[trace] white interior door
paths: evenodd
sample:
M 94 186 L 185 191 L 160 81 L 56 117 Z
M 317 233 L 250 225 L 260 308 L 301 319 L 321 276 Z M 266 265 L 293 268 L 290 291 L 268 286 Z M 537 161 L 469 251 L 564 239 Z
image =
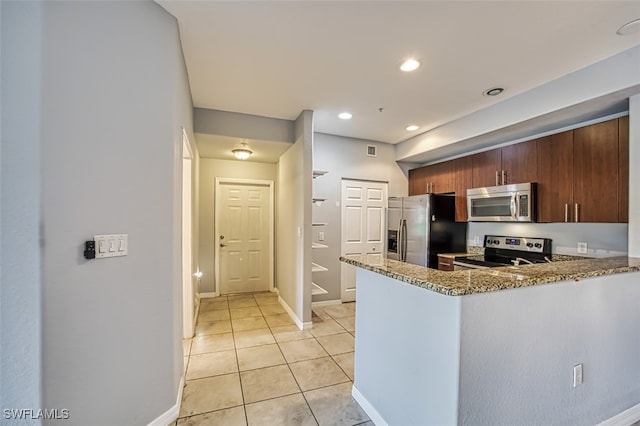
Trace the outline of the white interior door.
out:
M 273 249 L 272 184 L 264 184 L 221 182 L 217 185 L 216 208 L 216 240 L 218 256 L 218 286 L 220 294 L 226 294 L 261 291 L 268 291 L 272 285 L 273 257 Z
M 341 249 L 342 255 L 351 255 L 355 254 L 367 256 L 371 260 L 382 260 L 384 247 L 385 211 L 387 200 L 387 183 L 342 179 L 342 216 Z M 341 297 L 343 302 L 354 301 L 356 288 L 355 267 L 341 262 Z

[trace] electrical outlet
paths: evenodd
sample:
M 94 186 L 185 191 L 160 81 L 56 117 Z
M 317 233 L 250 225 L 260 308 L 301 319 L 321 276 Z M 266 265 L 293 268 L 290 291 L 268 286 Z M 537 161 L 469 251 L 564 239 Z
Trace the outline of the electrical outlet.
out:
M 319 231 L 318 234 L 318 241 L 324 241 L 325 239 L 325 233 L 323 231 Z
M 583 364 L 578 364 L 573 367 L 573 386 L 574 388 L 583 383 Z
M 588 247 L 587 242 L 578 242 L 577 245 L 577 252 L 580 254 L 587 254 L 588 252 Z
M 476 245 L 480 245 L 480 237 L 478 236 L 474 236 L 473 239 L 473 244 Z

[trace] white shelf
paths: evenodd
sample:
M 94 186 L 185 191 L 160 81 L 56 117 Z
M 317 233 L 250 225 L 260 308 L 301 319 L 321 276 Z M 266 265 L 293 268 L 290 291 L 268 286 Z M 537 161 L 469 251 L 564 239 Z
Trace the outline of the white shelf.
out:
M 312 262 L 312 272 L 317 272 L 328 271 L 328 269 L 318 264 Z
M 329 292 L 315 283 L 313 282 L 312 282 L 312 296 L 315 295 L 326 294 Z
M 317 223 L 312 223 L 312 226 L 323 226 L 327 225 L 327 223 L 315 222 Z
M 314 170 L 313 173 L 313 178 L 315 179 L 317 177 L 322 176 L 327 173 L 327 171 L 319 170 Z
M 312 245 L 312 249 L 315 249 L 328 248 L 328 246 L 324 244 L 313 242 Z

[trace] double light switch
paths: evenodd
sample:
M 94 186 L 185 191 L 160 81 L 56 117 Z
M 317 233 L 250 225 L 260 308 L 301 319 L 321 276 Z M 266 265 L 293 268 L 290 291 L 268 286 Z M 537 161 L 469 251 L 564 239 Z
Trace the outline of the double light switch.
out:
M 100 258 L 124 256 L 128 255 L 128 234 L 114 234 L 110 235 L 94 235 L 95 247 L 95 258 Z

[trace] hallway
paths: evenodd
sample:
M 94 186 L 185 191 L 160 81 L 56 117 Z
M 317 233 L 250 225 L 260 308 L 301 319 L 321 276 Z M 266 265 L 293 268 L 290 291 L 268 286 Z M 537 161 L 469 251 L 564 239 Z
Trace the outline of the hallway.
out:
M 313 329 L 300 331 L 279 303 L 275 293 L 256 293 L 202 299 L 194 338 L 184 341 L 186 380 L 179 419 L 175 425 L 229 425 L 321 425 L 369 426 L 374 425 L 352 397 L 355 321 L 355 302 L 313 309 Z

